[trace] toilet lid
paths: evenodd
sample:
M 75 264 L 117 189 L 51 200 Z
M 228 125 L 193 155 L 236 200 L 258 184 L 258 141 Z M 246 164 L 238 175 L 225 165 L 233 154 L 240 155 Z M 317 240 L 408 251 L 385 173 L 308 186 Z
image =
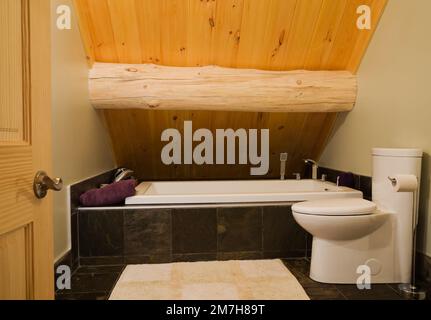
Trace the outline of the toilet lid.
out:
M 297 213 L 307 214 L 312 215 L 331 215 L 338 216 L 367 215 L 371 214 L 376 210 L 377 206 L 372 202 L 363 199 L 357 198 L 341 198 L 337 199 L 330 199 L 311 201 L 304 202 L 293 205 L 292 210 Z

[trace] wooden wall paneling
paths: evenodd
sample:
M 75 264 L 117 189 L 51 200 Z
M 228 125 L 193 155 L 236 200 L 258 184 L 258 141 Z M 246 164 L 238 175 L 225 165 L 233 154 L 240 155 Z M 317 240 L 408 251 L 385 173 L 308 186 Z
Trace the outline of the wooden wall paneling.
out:
M 241 27 L 244 4 L 244 0 L 226 0 L 222 2 L 218 1 L 216 2 L 215 25 L 213 33 L 212 31 L 211 48 L 211 55 L 210 64 L 228 67 L 235 67 L 237 62 L 237 58 L 241 36 Z
M 188 66 L 187 52 L 186 48 L 188 35 L 187 31 L 189 8 L 188 1 L 180 0 L 161 0 L 161 14 L 159 23 L 161 24 L 161 57 L 160 64 L 174 66 Z M 195 28 L 205 28 L 205 27 L 196 23 Z M 154 44 L 146 44 L 150 46 Z M 189 51 L 193 51 L 190 47 Z
M 263 57 L 262 64 L 263 68 L 267 68 L 273 70 L 285 70 L 285 58 L 287 54 L 287 51 L 292 49 L 288 45 L 288 40 L 290 36 L 296 10 L 299 0 L 287 0 L 285 1 L 273 1 L 270 3 L 271 9 L 268 15 L 268 22 L 265 31 L 265 41 L 263 46 L 265 54 Z
M 310 0 L 308 1 L 298 1 L 292 23 L 287 42 L 287 49 L 284 56 L 284 65 L 282 66 L 283 70 L 292 70 L 304 68 L 308 50 L 316 27 L 323 1 L 324 0 Z
M 140 179 L 151 180 L 176 179 L 185 179 L 193 177 L 195 179 L 211 179 L 252 178 L 249 173 L 250 167 L 246 165 L 236 166 L 221 165 L 201 166 L 190 165 L 170 166 L 163 165 L 160 160 L 160 152 L 164 145 L 160 140 L 161 132 L 166 128 L 178 128 L 182 133 L 183 121 L 192 119 L 194 129 L 207 128 L 214 132 L 217 128 L 250 129 L 255 128 L 259 129 L 270 128 L 270 171 L 267 177 L 279 178 L 279 152 L 288 152 L 289 156 L 287 166 L 288 172 L 304 171 L 302 159 L 315 156 L 316 145 L 325 134 L 326 123 L 329 114 L 323 113 L 273 113 L 256 113 L 230 112 L 226 114 L 206 111 L 194 112 L 189 112 L 133 110 L 104 110 L 110 132 L 116 136 L 122 136 L 122 139 L 113 139 L 114 148 L 118 165 L 132 167 Z M 128 123 L 126 130 L 122 123 Z
M 304 67 L 307 70 L 322 70 L 325 62 L 328 58 L 334 44 L 334 38 L 338 31 L 346 5 L 349 0 L 334 1 L 332 0 L 324 0 L 322 5 L 313 36 L 307 51 Z
M 237 40 L 239 45 L 236 66 L 240 68 L 249 68 L 259 69 L 264 67 L 265 63 L 265 50 L 268 49 L 264 47 L 265 43 L 266 28 L 268 23 L 270 8 L 269 2 L 265 2 L 257 0 L 249 0 L 244 2 L 240 33 L 237 36 Z
M 141 46 L 138 26 L 139 26 L 137 18 L 137 11 L 135 5 L 135 0 L 124 0 L 120 1 L 114 0 L 108 0 L 109 12 L 111 19 L 113 34 L 115 42 L 115 47 L 119 61 L 125 61 L 128 63 L 140 63 L 142 60 Z
M 115 39 L 110 14 L 109 5 L 107 0 L 78 0 L 78 7 L 81 11 L 86 8 L 88 11 L 89 23 L 88 21 L 89 32 L 93 41 L 93 45 L 95 60 L 99 62 L 119 61 L 117 52 Z
M 382 13 L 387 0 L 274 0 L 267 1 L 253 0 L 215 0 L 209 1 L 187 0 L 75 0 L 83 32 L 92 43 L 88 48 L 92 51 L 96 61 L 125 63 L 130 59 L 139 63 L 154 63 L 166 65 L 189 66 L 215 64 L 223 66 L 283 70 L 299 69 L 305 65 L 317 69 L 319 64 L 325 69 L 345 70 L 358 64 L 363 54 Z M 363 4 L 369 4 L 373 11 L 373 30 L 365 31 L 356 29 L 357 7 Z
M 161 25 L 160 21 L 161 7 L 161 0 L 142 0 L 135 2 L 136 14 L 140 40 L 141 58 L 142 63 L 152 63 L 159 64 L 161 57 Z
M 121 0 L 76 0 L 79 11 L 83 36 L 91 41 L 89 57 L 93 55 L 96 61 L 103 62 L 126 63 L 126 59 L 141 57 L 141 63 L 151 63 L 173 66 L 219 65 L 228 67 L 257 68 L 272 70 L 308 69 L 313 70 L 346 70 L 356 72 L 385 6 L 387 0 L 219 0 L 211 1 L 189 0 L 136 0 L 132 2 Z M 182 111 L 105 110 L 105 114 L 118 163 L 126 163 L 139 171 L 142 177 L 162 179 L 178 178 L 227 177 L 249 178 L 249 166 L 212 166 L 207 168 L 190 166 L 167 167 L 160 164 L 160 134 L 163 129 L 174 126 L 181 127 L 184 120 L 193 119 L 196 127 L 209 125 L 211 129 L 235 127 L 266 126 L 271 129 L 271 176 L 278 176 L 279 152 L 289 151 L 288 171 L 300 171 L 302 167 L 302 156 L 319 158 L 330 133 L 337 115 L 332 113 L 322 114 L 274 114 L 202 111 L 198 112 Z M 373 29 L 369 31 L 356 29 L 357 6 L 368 3 L 373 11 Z M 122 27 L 117 26 L 119 18 L 111 15 L 114 6 L 119 6 L 125 11 L 135 7 L 135 17 L 120 17 Z M 123 39 L 132 41 L 129 48 L 137 52 L 122 52 L 117 42 Z M 135 43 L 138 36 L 139 46 Z
M 215 18 L 216 6 L 216 1 L 192 1 L 188 3 L 188 9 L 187 22 L 185 27 L 187 31 L 187 40 L 185 46 L 179 49 L 185 51 L 187 59 L 186 66 L 206 66 L 211 60 L 211 53 L 212 37 L 216 22 Z M 196 29 L 196 25 L 202 26 Z

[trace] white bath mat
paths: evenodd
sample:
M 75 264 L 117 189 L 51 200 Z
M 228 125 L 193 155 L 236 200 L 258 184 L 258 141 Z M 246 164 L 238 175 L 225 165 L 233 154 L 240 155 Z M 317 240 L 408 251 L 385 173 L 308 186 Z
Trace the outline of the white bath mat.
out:
M 151 265 L 131 265 L 127 266 L 110 296 L 110 300 L 310 300 L 298 281 L 284 265 L 281 260 L 254 260 L 252 261 L 226 261 L 182 263 Z

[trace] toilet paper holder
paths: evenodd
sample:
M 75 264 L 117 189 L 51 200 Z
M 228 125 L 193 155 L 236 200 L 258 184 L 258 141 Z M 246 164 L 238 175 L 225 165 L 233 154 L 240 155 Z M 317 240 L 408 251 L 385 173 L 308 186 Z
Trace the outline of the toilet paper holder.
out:
M 393 186 L 395 186 L 397 182 L 397 180 L 395 178 L 388 176 L 389 181 L 391 182 Z

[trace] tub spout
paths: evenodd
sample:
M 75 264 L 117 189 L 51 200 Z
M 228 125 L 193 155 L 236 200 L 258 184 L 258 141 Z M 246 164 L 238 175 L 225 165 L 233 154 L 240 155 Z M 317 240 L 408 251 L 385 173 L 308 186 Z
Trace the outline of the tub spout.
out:
M 318 178 L 318 169 L 319 167 L 317 162 L 311 159 L 304 159 L 304 162 L 307 164 L 311 164 L 312 166 L 312 178 L 313 180 L 317 180 Z

